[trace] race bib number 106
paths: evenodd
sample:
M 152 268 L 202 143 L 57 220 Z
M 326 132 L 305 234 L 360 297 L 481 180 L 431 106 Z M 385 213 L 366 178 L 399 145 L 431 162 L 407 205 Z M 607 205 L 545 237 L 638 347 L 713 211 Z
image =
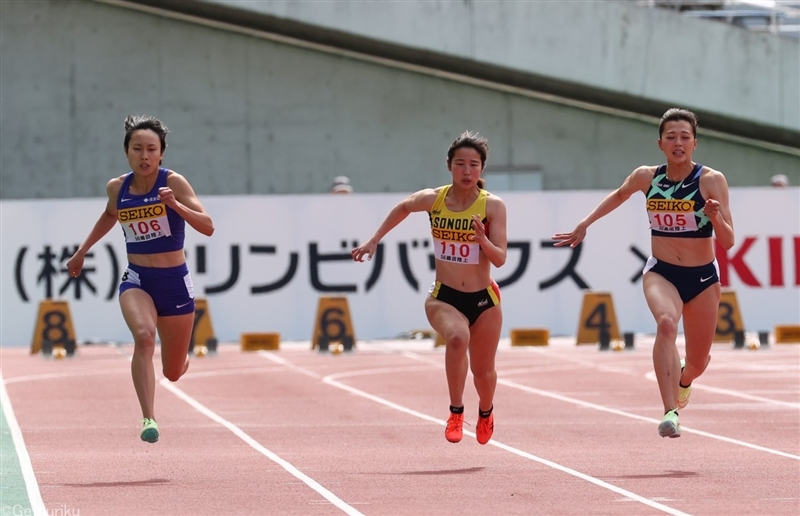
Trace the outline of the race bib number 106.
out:
M 118 217 L 124 231 L 126 242 L 138 242 L 150 240 L 171 235 L 165 204 L 159 203 L 158 204 L 126 209 L 118 211 Z

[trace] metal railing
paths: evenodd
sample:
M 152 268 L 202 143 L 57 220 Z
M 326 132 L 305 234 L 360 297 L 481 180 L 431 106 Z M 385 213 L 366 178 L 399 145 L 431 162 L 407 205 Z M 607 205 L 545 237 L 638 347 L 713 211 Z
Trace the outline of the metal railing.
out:
M 638 0 L 637 4 L 647 7 L 669 9 L 677 11 L 686 16 L 694 17 L 726 22 L 754 32 L 765 32 L 787 37 L 800 38 L 800 2 L 787 0 Z

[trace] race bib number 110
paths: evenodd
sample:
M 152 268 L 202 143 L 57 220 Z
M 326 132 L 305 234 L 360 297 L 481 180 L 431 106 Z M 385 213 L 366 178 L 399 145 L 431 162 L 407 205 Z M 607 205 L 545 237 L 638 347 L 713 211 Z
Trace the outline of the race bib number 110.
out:
M 466 264 L 479 264 L 480 245 L 473 242 L 468 243 L 464 242 L 453 242 L 434 239 L 434 251 L 437 259 L 446 262 Z

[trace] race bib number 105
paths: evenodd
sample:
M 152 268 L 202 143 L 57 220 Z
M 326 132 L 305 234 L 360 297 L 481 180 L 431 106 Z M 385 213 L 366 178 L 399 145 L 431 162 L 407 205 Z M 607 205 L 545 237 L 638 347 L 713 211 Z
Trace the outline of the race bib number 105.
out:
M 695 202 L 690 200 L 670 199 L 661 200 L 657 199 L 650 199 L 647 204 L 647 208 L 650 222 L 650 228 L 654 230 L 665 232 L 687 232 L 696 231 L 698 228 L 694 212 Z
M 666 232 L 688 232 L 697 230 L 697 223 L 693 213 L 669 212 L 649 212 L 650 224 L 651 229 Z
M 157 204 L 119 210 L 118 215 L 119 220 L 124 230 L 126 242 L 138 242 L 150 240 L 171 235 L 165 204 L 159 203 Z

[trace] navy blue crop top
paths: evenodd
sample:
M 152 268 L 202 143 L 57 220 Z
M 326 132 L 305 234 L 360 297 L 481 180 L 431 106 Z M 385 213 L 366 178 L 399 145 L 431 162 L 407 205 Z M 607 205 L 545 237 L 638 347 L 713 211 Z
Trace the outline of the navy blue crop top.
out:
M 143 195 L 131 194 L 129 190 L 134 175 L 131 171 L 125 178 L 117 199 L 118 218 L 125 236 L 127 254 L 153 254 L 173 251 L 183 249 L 185 234 L 185 221 L 179 214 L 158 200 L 158 189 L 167 186 L 168 169 L 159 168 L 157 180 L 151 191 Z

